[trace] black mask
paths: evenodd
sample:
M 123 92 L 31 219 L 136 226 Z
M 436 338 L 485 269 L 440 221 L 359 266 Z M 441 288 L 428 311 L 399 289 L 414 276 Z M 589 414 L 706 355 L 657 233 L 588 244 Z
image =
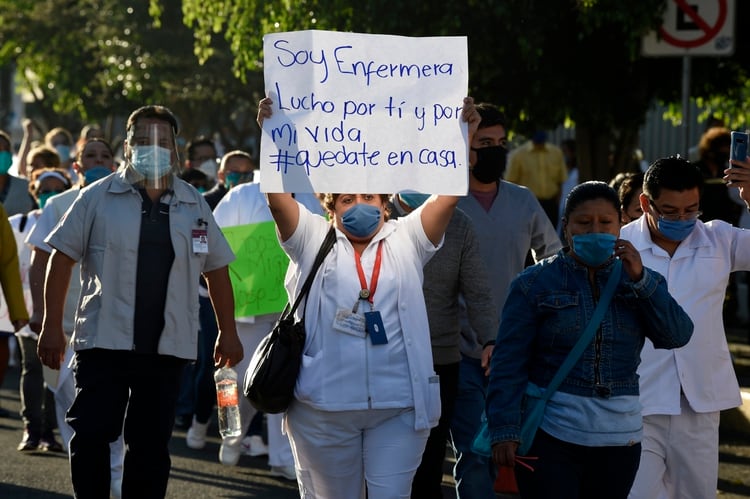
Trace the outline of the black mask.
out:
M 481 183 L 488 184 L 499 181 L 505 169 L 507 156 L 507 149 L 501 145 L 481 148 L 471 148 L 477 154 L 477 160 L 471 171 L 475 178 Z
M 729 153 L 720 151 L 713 153 L 713 157 L 716 164 L 720 167 L 719 171 L 723 174 L 723 169 L 729 166 L 728 164 L 730 157 Z

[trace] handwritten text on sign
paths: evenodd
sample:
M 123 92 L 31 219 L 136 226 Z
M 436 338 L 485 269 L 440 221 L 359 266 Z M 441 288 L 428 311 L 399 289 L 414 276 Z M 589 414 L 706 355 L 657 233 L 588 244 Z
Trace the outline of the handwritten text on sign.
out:
M 266 89 L 273 102 L 273 116 L 264 121 L 261 148 L 261 189 L 265 192 L 337 192 L 388 193 L 409 189 L 430 193 L 465 195 L 468 185 L 466 125 L 461 119 L 462 101 L 469 84 L 466 37 L 417 38 L 318 31 L 300 31 L 265 35 L 264 40 L 264 72 Z

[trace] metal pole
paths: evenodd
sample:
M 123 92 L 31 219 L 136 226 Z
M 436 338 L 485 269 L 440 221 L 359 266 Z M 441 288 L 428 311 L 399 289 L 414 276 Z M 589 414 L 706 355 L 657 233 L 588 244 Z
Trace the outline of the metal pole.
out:
M 683 116 L 682 127 L 682 151 L 683 157 L 688 158 L 688 153 L 690 146 L 690 131 L 691 123 L 690 100 L 691 61 L 691 57 L 685 54 L 682 58 L 683 65 L 682 70 L 682 112 Z

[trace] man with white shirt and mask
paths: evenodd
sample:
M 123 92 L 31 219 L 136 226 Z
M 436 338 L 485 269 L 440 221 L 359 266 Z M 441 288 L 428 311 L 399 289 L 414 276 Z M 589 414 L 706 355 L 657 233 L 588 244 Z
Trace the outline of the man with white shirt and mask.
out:
M 643 408 L 644 428 L 640 466 L 629 497 L 636 499 L 670 497 L 702 499 L 715 496 L 718 476 L 718 436 L 720 411 L 742 405 L 740 393 L 727 344 L 722 318 L 723 301 L 730 273 L 750 269 L 750 233 L 719 220 L 704 223 L 698 219 L 703 178 L 700 171 L 686 160 L 677 156 L 658 159 L 647 169 L 640 201 L 644 216 L 623 227 L 621 237 L 632 242 L 640 254 L 644 265 L 666 276 L 671 294 L 689 315 L 695 325 L 694 334 L 686 346 L 672 350 L 656 350 L 648 339 L 641 354 L 640 374 L 640 398 Z M 724 179 L 733 187 L 739 187 L 740 196 L 750 208 L 750 162 L 733 162 L 733 167 L 726 170 Z

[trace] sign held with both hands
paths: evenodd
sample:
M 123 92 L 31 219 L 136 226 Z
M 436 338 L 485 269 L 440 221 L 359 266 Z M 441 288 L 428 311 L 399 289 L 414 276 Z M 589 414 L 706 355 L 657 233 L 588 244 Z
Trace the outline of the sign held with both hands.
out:
M 264 121 L 260 156 L 261 190 L 265 192 L 333 192 L 390 193 L 410 189 L 426 193 L 465 195 L 468 188 L 468 158 L 467 125 L 461 118 L 462 103 L 468 87 L 468 59 L 466 37 L 438 37 L 418 38 L 322 31 L 300 31 L 265 35 L 264 40 L 264 75 L 267 94 L 273 102 L 273 115 Z

